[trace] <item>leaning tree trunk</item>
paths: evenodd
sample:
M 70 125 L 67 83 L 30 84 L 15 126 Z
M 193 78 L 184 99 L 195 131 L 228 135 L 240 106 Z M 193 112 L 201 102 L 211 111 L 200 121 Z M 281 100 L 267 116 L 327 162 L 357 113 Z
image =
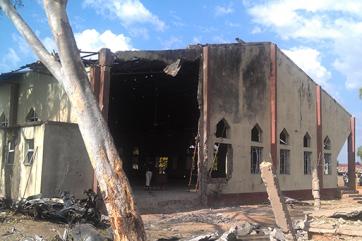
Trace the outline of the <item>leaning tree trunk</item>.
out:
M 122 168 L 122 161 L 119 156 L 105 121 L 99 109 L 96 101 L 91 89 L 88 78 L 83 65 L 66 12 L 66 8 L 67 0 L 44 0 L 44 6 L 48 17 L 48 21 L 58 48 L 60 63 L 48 53 L 42 44 L 29 27 L 23 20 L 12 6 L 8 0 L 0 0 L 0 7 L 11 20 L 19 31 L 27 41 L 41 61 L 62 85 L 69 98 L 72 105 L 76 113 L 79 127 L 90 159 L 102 193 L 114 232 L 114 240 L 140 241 L 146 240 L 146 237 L 142 220 L 136 209 L 130 186 Z

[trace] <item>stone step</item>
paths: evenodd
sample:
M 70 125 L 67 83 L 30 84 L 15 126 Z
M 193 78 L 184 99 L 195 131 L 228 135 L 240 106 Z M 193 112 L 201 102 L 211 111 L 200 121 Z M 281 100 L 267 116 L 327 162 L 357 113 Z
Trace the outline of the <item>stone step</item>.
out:
M 341 191 L 340 189 L 340 193 L 343 195 L 344 194 L 356 194 L 360 193 L 356 190 L 348 189 L 343 189 Z
M 348 194 L 349 197 L 362 197 L 362 195 L 358 193 L 354 194 Z

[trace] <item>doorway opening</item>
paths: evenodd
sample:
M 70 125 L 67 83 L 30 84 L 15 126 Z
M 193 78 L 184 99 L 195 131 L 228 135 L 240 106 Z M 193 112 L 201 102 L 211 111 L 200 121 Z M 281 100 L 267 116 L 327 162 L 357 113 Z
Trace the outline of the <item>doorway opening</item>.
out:
M 158 60 L 151 60 L 137 59 L 129 61 L 116 61 L 111 70 L 109 109 L 108 121 L 111 133 L 123 162 L 123 167 L 133 187 L 146 186 L 146 171 L 152 171 L 151 181 L 149 185 L 153 188 L 168 189 L 177 186 L 187 187 L 192 170 L 197 170 L 195 156 L 196 147 L 195 138 L 198 133 L 198 122 L 200 114 L 198 102 L 198 92 L 200 60 L 190 61 L 179 61 L 179 69 L 171 75 L 166 73 L 167 64 Z

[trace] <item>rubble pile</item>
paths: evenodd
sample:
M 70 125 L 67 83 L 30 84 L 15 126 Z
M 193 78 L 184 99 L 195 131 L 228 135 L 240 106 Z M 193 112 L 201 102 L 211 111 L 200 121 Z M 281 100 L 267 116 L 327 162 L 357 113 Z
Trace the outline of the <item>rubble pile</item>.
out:
M 334 237 L 333 241 L 334 240 L 362 240 L 362 232 L 361 228 L 362 222 L 362 207 L 348 207 L 335 210 L 327 210 L 313 213 L 311 216 L 312 217 L 309 223 L 308 231 L 311 237 L 317 238 L 320 236 L 324 236 Z
M 176 240 L 199 241 L 230 241 L 253 240 L 264 240 L 279 241 L 290 240 L 290 237 L 282 232 L 279 228 L 269 227 L 264 227 L 256 223 L 252 223 L 245 221 L 237 225 L 232 226 L 229 230 L 223 233 L 216 232 L 202 235 L 188 239 L 168 239 L 171 240 Z M 308 225 L 306 225 L 306 220 L 295 220 L 295 228 L 297 235 L 298 241 L 308 240 L 308 235 L 305 229 Z
M 13 207 L 16 213 L 20 213 L 31 216 L 37 219 L 43 219 L 54 222 L 58 222 L 71 224 L 78 223 L 90 223 L 95 225 L 99 224 L 101 220 L 101 216 L 99 211 L 96 206 L 96 202 L 97 196 L 92 190 L 88 190 L 84 192 L 87 197 L 84 199 L 75 199 L 73 196 L 66 192 L 62 194 L 61 198 L 42 198 L 40 194 L 39 195 L 31 196 L 16 203 Z
M 202 215 L 191 213 L 183 215 L 169 218 L 165 218 L 159 223 L 178 223 L 187 222 L 206 223 L 218 224 L 222 223 L 226 224 L 232 222 L 232 219 L 224 216 L 222 213 L 210 214 L 206 215 Z

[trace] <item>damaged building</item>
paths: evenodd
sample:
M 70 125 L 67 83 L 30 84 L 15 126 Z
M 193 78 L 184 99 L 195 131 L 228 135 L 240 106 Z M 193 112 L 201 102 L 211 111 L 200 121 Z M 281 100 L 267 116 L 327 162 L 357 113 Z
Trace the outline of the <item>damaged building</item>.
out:
M 281 188 L 287 196 L 306 199 L 311 197 L 311 169 L 317 165 L 322 197 L 333 198 L 338 195 L 337 182 L 337 157 L 344 143 L 348 140 L 348 172 L 354 173 L 355 139 L 355 120 L 349 113 L 295 64 L 272 42 L 205 45 L 195 45 L 179 50 L 145 51 L 124 51 L 112 53 L 107 49 L 100 50 L 98 61 L 87 61 L 86 66 L 94 92 L 123 162 L 123 167 L 134 190 L 143 190 L 146 168 L 151 164 L 154 171 L 151 184 L 169 192 L 196 188 L 195 196 L 204 204 L 254 202 L 266 200 L 267 196 L 260 176 L 259 163 L 265 159 L 271 159 L 278 175 Z M 40 64 L 32 64 L 27 70 L 5 73 L 0 76 L 0 153 L 1 161 L 0 184 L 0 195 L 15 199 L 41 193 L 45 196 L 53 196 L 64 190 L 80 195 L 85 189 L 97 187 L 93 171 L 85 149 L 69 99 L 60 85 Z M 354 174 L 350 176 L 351 188 L 354 188 Z

